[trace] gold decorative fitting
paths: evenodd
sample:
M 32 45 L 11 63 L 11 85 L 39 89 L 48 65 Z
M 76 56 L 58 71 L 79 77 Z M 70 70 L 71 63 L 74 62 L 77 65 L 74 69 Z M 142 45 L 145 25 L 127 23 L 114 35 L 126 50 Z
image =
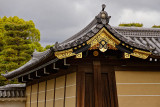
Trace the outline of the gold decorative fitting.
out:
M 81 48 L 81 45 L 77 46 L 80 48 Z
M 100 43 L 103 45 L 105 45 L 105 42 L 103 41 Z
M 98 56 L 99 54 L 99 52 L 98 51 L 94 51 L 93 54 L 94 56 Z
M 108 50 L 105 48 L 100 48 L 98 49 L 102 52 L 106 52 Z
M 122 43 L 123 46 L 126 46 L 124 45 L 126 44 Z
M 76 58 L 82 58 L 82 52 L 77 54 L 76 53 Z
M 86 43 L 81 44 L 84 46 L 85 44 Z
M 129 48 L 128 44 L 126 47 Z
M 134 48 L 130 47 L 131 50 Z
M 73 48 L 76 50 L 77 48 L 78 47 Z
M 99 43 L 99 49 L 102 53 L 103 52 L 107 51 L 108 47 L 106 42 L 103 40 Z
M 130 58 L 130 54 L 128 53 L 124 53 L 124 58 L 127 58 L 125 59 Z
M 139 58 L 146 59 L 147 59 L 150 54 L 151 56 L 151 53 L 149 52 L 137 49 L 136 48 L 133 52 L 132 54 L 131 52 L 131 55 Z
M 98 33 L 89 40 L 87 42 L 88 45 L 91 45 L 91 47 L 95 46 L 95 45 L 100 43 L 102 40 L 106 42 L 108 44 L 114 47 L 117 47 L 115 46 L 120 44 L 120 41 L 113 36 L 104 28 L 102 28 Z
M 55 56 L 59 59 L 61 59 L 69 57 L 76 55 L 77 54 L 73 53 L 73 49 L 69 49 L 67 50 L 55 52 Z

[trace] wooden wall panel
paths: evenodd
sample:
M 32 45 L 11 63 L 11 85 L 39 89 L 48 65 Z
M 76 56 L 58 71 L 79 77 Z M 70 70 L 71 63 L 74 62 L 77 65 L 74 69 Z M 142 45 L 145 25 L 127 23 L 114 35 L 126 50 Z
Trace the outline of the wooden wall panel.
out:
M 43 82 L 39 83 L 39 88 L 38 101 L 38 107 L 45 107 L 45 90 L 46 82 Z
M 154 71 L 116 71 L 116 75 L 117 89 L 119 105 L 119 107 L 159 107 L 160 105 L 160 101 L 159 103 L 160 97 L 160 72 Z
M 38 84 L 34 84 L 33 86 L 32 84 L 32 88 L 31 99 L 31 107 L 37 107 L 37 96 Z
M 65 107 L 76 107 L 76 98 L 74 97 L 72 98 L 67 98 L 65 101 Z
M 27 101 L 30 101 L 30 97 L 28 93 L 32 92 L 31 95 L 31 107 L 76 107 L 76 73 L 72 73 L 64 76 L 58 77 L 54 79 L 49 80 L 42 82 L 41 82 L 38 84 L 36 84 L 32 85 L 32 89 L 31 86 L 27 87 L 26 93 L 27 95 Z M 26 103 L 27 106 L 25 107 L 30 107 L 29 102 L 28 104 Z M 38 103 L 37 101 L 38 99 Z
M 118 97 L 119 103 L 119 107 L 159 107 L 160 105 L 160 97 L 156 97 L 148 96 L 150 97 L 144 96 L 130 96 L 126 97 L 120 96 Z
M 67 75 L 67 79 L 66 86 L 72 85 L 76 85 L 76 73 L 77 72 L 73 73 Z
M 65 103 L 65 107 L 76 107 L 76 73 L 72 73 L 67 75 L 66 84 L 66 88 Z
M 26 87 L 26 107 L 30 107 L 30 103 L 31 91 L 31 86 L 27 86 L 29 87 Z
M 55 107 L 64 107 L 64 94 L 65 80 L 65 76 L 61 76 L 61 77 L 56 78 L 56 84 L 55 97 Z
M 66 87 L 66 99 L 69 97 L 76 97 L 76 85 L 72 86 L 70 86 Z
M 117 85 L 117 90 L 119 95 L 160 95 L 160 84 L 121 84 Z
M 64 107 L 64 99 L 56 99 L 55 102 L 55 107 Z
M 55 79 L 51 79 L 53 80 L 49 80 L 47 81 L 47 85 L 46 98 L 46 107 L 53 107 L 53 103 L 54 99 L 53 100 L 54 96 L 54 89 L 55 83 Z
M 116 71 L 116 82 L 119 83 L 160 83 L 160 79 L 159 75 L 160 77 L 160 72 L 150 71 Z

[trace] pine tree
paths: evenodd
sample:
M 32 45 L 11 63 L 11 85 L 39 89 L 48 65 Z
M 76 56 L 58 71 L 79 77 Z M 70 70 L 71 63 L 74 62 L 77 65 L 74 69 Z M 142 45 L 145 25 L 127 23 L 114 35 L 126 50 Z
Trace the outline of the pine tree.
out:
M 42 51 L 44 50 L 39 43 L 40 39 L 40 34 L 39 30 L 35 28 L 35 23 L 34 25 L 33 21 L 25 21 L 22 19 L 20 19 L 16 16 L 12 17 L 8 17 L 10 18 L 4 17 L 1 19 L 0 20 L 0 71 L 1 73 L 5 73 L 7 70 L 8 72 L 14 70 L 23 65 L 28 61 L 29 61 L 34 50 L 35 49 L 39 50 L 37 51 Z M 0 85 L 6 84 L 2 81 L 1 82 Z M 0 78 L 2 80 L 4 80 L 5 79 L 1 77 Z

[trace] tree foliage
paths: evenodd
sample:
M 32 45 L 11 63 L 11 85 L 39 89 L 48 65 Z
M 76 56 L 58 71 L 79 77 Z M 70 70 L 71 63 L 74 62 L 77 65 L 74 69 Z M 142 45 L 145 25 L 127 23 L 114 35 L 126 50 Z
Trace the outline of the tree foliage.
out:
M 119 24 L 119 26 L 128 27 L 143 27 L 143 24 L 141 23 L 121 23 L 123 24 Z
M 41 51 L 45 50 L 41 46 L 39 42 L 40 40 L 40 34 L 39 30 L 35 28 L 35 24 L 30 20 L 31 21 L 26 21 L 17 17 L 17 16 L 7 18 L 5 15 L 3 18 L 0 18 L 0 71 L 1 73 L 5 73 L 7 70 L 8 72 L 18 68 L 30 60 L 31 56 L 31 55 L 36 48 L 37 51 Z M 0 77 L 1 82 L 0 85 L 4 85 L 6 83 L 2 81 L 6 80 L 2 77 Z
M 160 25 L 153 25 L 152 28 L 160 28 Z
M 45 48 L 45 50 L 49 49 L 55 45 L 46 45 Z

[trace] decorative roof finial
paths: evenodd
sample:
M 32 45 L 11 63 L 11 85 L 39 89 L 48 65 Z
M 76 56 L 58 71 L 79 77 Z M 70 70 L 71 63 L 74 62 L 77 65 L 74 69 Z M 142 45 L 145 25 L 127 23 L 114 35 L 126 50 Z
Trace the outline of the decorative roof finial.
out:
M 106 6 L 105 4 L 102 4 L 102 10 L 103 12 Z

